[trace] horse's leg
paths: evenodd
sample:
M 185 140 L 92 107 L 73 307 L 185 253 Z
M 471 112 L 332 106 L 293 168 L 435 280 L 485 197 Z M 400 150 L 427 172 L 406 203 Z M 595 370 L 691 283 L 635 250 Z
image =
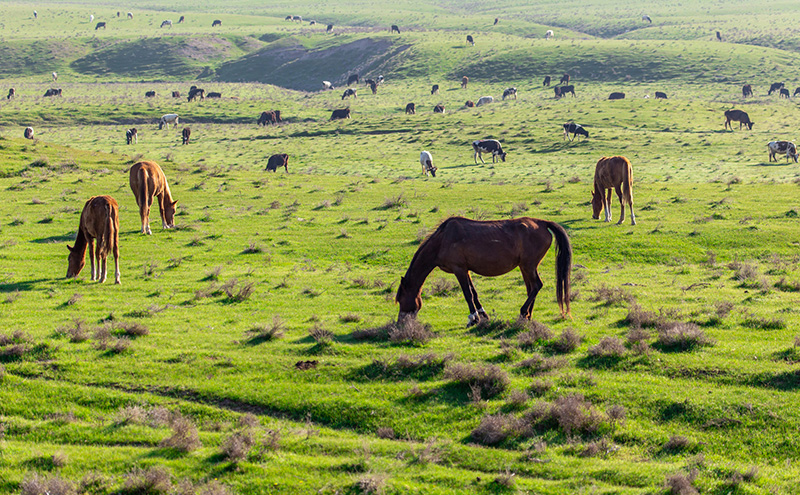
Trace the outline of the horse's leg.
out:
M 121 284 L 120 278 L 119 257 L 119 232 L 117 228 L 112 236 L 113 246 L 113 253 L 115 261 L 115 284 Z
M 620 202 L 621 210 L 619 221 L 618 220 L 617 225 L 621 225 L 624 221 L 625 213 L 625 204 L 623 200 L 622 190 L 621 185 L 617 185 L 616 187 L 615 185 L 615 190 Z
M 162 229 L 167 229 L 169 228 L 166 221 L 165 212 L 165 205 L 164 205 L 166 194 L 161 194 L 163 195 L 158 196 L 159 209 L 161 218 L 162 220 Z
M 605 213 L 605 222 L 609 222 L 612 220 L 611 209 L 612 189 L 607 189 L 607 195 L 604 195 L 603 199 L 604 203 Z
M 94 253 L 95 255 L 94 243 L 94 239 L 93 239 L 87 235 L 88 241 L 88 255 L 90 259 L 91 271 L 91 279 L 92 281 L 96 280 L 96 273 L 95 260 Z
M 471 279 L 468 271 L 464 270 L 454 270 L 453 272 L 457 279 L 462 289 L 463 294 L 468 305 L 470 314 L 468 320 L 467 327 L 477 324 L 479 320 L 479 317 L 473 295 L 473 291 Z
M 520 309 L 520 316 L 525 319 L 530 320 L 531 315 L 537 295 L 543 286 L 543 284 L 539 276 L 537 265 L 535 265 L 531 268 L 524 265 L 520 265 L 521 272 L 526 285 L 528 297 Z
M 478 297 L 477 292 L 472 281 L 471 276 L 468 275 L 469 279 L 469 286 L 471 291 L 472 297 L 473 302 L 476 309 L 475 311 L 479 318 L 483 318 L 489 321 L 489 317 L 479 301 Z
M 151 235 L 152 233 L 150 226 L 150 221 L 149 217 L 154 200 L 154 196 L 151 190 L 147 189 L 145 193 L 145 197 L 144 218 L 143 222 L 144 231 L 147 235 Z

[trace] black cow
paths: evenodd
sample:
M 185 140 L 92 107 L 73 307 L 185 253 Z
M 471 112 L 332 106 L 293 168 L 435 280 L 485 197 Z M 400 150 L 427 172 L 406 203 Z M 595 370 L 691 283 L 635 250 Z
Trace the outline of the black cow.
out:
M 435 105 L 434 109 L 433 110 L 434 113 L 440 113 L 444 114 L 445 113 L 445 109 L 444 105 L 440 103 L 440 104 Z
M 554 90 L 556 98 L 559 98 L 566 95 L 567 93 L 571 93 L 574 98 L 575 96 L 574 85 L 568 85 L 564 86 L 558 86 L 554 87 Z
M 619 92 L 614 92 L 612 93 L 611 93 L 608 99 L 611 100 L 615 100 L 624 99 L 625 97 L 625 93 Z
M 753 96 L 753 93 L 752 88 L 750 84 L 745 84 L 747 85 L 743 85 L 742 90 L 743 97 L 752 96 Z
M 391 25 L 391 33 L 398 32 L 396 33 L 400 34 L 400 31 L 398 26 L 396 25 Z
M 718 31 L 716 31 L 716 37 L 718 41 L 722 41 L 722 37 L 720 32 Z
M 406 105 L 405 112 L 407 114 L 415 114 L 415 103 L 411 102 Z
M 126 131 L 126 144 L 130 145 L 133 142 L 137 144 L 138 144 L 138 133 L 136 128 L 132 128 L 127 130 Z
M 221 98 L 221 93 L 219 92 L 210 92 L 206 94 L 207 99 L 208 98 Z
M 172 91 L 172 97 L 175 98 L 180 98 L 181 95 L 179 91 Z
M 328 24 L 326 28 L 326 33 L 328 33 L 332 32 L 334 26 L 332 25 L 334 24 Z
M 494 20 L 494 24 L 492 25 L 497 25 L 499 21 L 499 18 L 495 18 Z
M 655 99 L 667 99 L 667 97 L 666 93 L 658 91 L 656 91 L 655 94 Z
M 191 132 L 190 128 L 184 128 L 182 131 L 182 144 L 186 146 L 189 142 L 191 134 Z
M 377 93 L 377 83 L 373 81 L 369 83 L 369 85 L 373 95 Z
M 560 80 L 559 84 L 569 84 L 570 80 L 570 76 L 568 73 L 564 73 Z
M 98 22 L 96 25 L 95 30 L 97 30 L 101 28 L 106 29 L 106 22 Z
M 56 89 L 52 88 L 47 90 L 43 96 L 47 97 L 58 96 L 62 96 L 62 89 Z
M 543 86 L 545 86 L 549 87 L 551 82 L 551 77 L 549 76 L 544 77 Z
M 780 97 L 783 98 L 790 98 L 790 94 L 789 90 L 785 88 L 781 88 L 780 91 Z
M 431 95 L 436 94 L 438 94 L 439 90 L 439 86 L 438 84 L 434 84 L 433 86 L 432 84 Z
M 799 94 L 800 92 L 800 87 L 797 87 L 794 92 L 792 96 L 795 96 Z
M 345 119 L 349 119 L 351 118 L 350 113 L 350 109 L 348 108 L 344 108 L 346 109 L 337 109 L 332 111 L 332 114 L 330 120 Z
M 466 40 L 467 42 L 471 44 L 471 46 L 474 46 L 475 43 L 473 38 L 471 35 L 467 35 Z
M 356 84 L 360 83 L 359 82 L 359 75 L 357 74 L 350 74 L 347 81 L 347 85 Z
M 577 124 L 571 122 L 563 124 L 564 136 L 565 139 L 569 139 L 571 142 L 577 135 L 581 135 L 587 138 L 589 137 L 589 133 L 581 126 Z M 572 139 L 569 138 L 569 134 L 572 134 Z
M 784 82 L 779 82 L 781 83 L 773 83 L 770 88 L 768 92 L 768 95 L 770 95 L 774 92 L 779 90 L 784 87 Z
M 204 89 L 195 87 L 197 86 L 192 86 L 190 89 L 187 100 L 189 103 L 199 97 L 201 101 L 205 99 L 205 93 Z
M 269 111 L 264 111 L 260 116 L 257 122 L 257 125 L 261 125 L 265 126 L 269 123 L 272 124 L 276 124 L 281 121 L 280 112 L 279 110 L 271 110 Z
M 724 112 L 724 114 L 726 121 L 723 127 L 732 129 L 731 121 L 736 121 L 740 122 L 740 131 L 742 127 L 742 124 L 747 125 L 749 130 L 753 130 L 752 129 L 754 123 L 750 121 L 748 114 L 744 111 L 732 109 Z
M 472 145 L 474 152 L 475 163 L 477 164 L 477 159 L 480 157 L 482 163 L 486 164 L 482 157 L 482 153 L 491 153 L 493 162 L 494 164 L 498 156 L 504 163 L 506 159 L 507 153 L 502 150 L 502 147 L 499 141 L 491 139 L 485 139 L 483 140 L 479 140 L 473 141 Z
M 347 88 L 344 92 L 342 96 L 342 100 L 351 96 L 352 96 L 357 99 L 357 90 L 351 88 Z
M 145 93 L 145 97 L 156 97 L 156 92 L 154 91 L 148 91 Z
M 212 28 L 214 27 L 221 26 L 222 24 L 221 20 L 216 19 L 218 20 L 213 20 L 212 24 Z
M 16 95 L 15 88 L 10 88 L 8 92 L 7 99 L 9 99 L 9 100 Z
M 268 163 L 265 170 L 276 172 L 278 168 L 283 167 L 287 173 L 288 171 L 288 161 L 289 155 L 284 153 L 280 154 L 274 154 L 268 159 Z
M 183 15 L 181 15 L 179 19 L 178 24 L 180 24 L 184 22 L 185 20 L 185 16 Z

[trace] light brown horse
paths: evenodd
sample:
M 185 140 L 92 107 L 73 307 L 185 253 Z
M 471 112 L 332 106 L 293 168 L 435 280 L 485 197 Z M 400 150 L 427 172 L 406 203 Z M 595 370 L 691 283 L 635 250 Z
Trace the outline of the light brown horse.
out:
M 554 236 L 557 248 L 556 261 L 556 294 L 562 317 L 569 315 L 570 283 L 572 256 L 572 247 L 566 232 L 560 225 L 554 222 L 524 217 L 508 220 L 478 221 L 460 217 L 450 217 L 440 224 L 437 230 L 424 241 L 415 254 L 405 275 L 401 278 L 396 297 L 399 308 L 398 322 L 416 316 L 422 305 L 420 296 L 423 283 L 432 270 L 437 267 L 457 277 L 470 311 L 467 327 L 489 318 L 480 303 L 469 272 L 489 277 L 500 276 L 519 266 L 527 289 L 527 298 L 520 310 L 521 317 L 529 320 L 538 293 L 543 285 L 538 273 L 538 266 L 550 247 Z
M 631 225 L 636 225 L 635 217 L 632 204 L 632 183 L 633 179 L 630 161 L 625 156 L 602 157 L 597 163 L 595 173 L 592 194 L 593 219 L 599 219 L 600 214 L 605 208 L 605 222 L 610 222 L 612 217 L 610 212 L 612 193 L 612 187 L 615 191 L 621 203 L 621 211 L 618 225 L 624 223 L 625 211 L 625 203 L 629 205 L 630 209 Z
M 103 284 L 107 277 L 107 258 L 109 251 L 113 252 L 115 260 L 115 283 L 120 285 L 119 252 L 119 207 L 117 201 L 112 197 L 104 195 L 91 197 L 85 204 L 81 214 L 78 232 L 74 247 L 67 246 L 69 250 L 67 278 L 77 277 L 85 265 L 85 253 L 88 246 L 91 269 L 91 279 Z M 94 242 L 97 238 L 97 248 L 94 250 Z
M 149 223 L 150 210 L 155 198 L 157 197 L 162 221 L 162 228 L 167 229 L 174 227 L 174 217 L 177 201 L 173 201 L 171 193 L 164 174 L 161 168 L 157 163 L 150 161 L 140 161 L 131 167 L 129 180 L 130 186 L 139 207 L 142 226 L 141 233 L 152 234 Z

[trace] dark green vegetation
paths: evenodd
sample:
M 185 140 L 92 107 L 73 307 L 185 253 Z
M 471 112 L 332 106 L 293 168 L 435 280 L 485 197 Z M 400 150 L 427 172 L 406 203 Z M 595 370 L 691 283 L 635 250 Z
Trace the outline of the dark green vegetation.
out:
M 797 163 L 767 162 L 767 141 L 795 138 L 797 104 L 766 95 L 767 84 L 781 79 L 793 91 L 794 32 L 786 29 L 793 3 L 767 2 L 754 14 L 745 3 L 724 7 L 712 2 L 647 7 L 653 26 L 639 20 L 644 7 L 605 2 L 559 11 L 549 4 L 360 3 L 263 7 L 262 2 L 199 3 L 182 13 L 164 12 L 156 0 L 142 3 L 131 22 L 106 5 L 10 4 L 2 26 L 2 88 L 16 87 L 17 99 L 0 101 L 0 467 L 0 492 L 20 493 L 410 493 L 791 493 L 796 490 L 798 445 L 800 243 Z M 541 265 L 544 284 L 529 324 L 513 320 L 526 296 L 519 273 L 474 279 L 492 322 L 466 331 L 467 308 L 454 277 L 435 270 L 425 285 L 419 324 L 397 327 L 394 291 L 420 241 L 445 217 L 456 214 L 479 219 L 531 216 L 557 221 L 569 230 L 574 250 L 572 320 L 560 320 L 553 287 L 553 254 Z M 62 278 L 84 200 L 95 194 L 112 194 L 121 204 L 121 286 L 92 284 L 86 269 L 76 281 Z M 591 220 L 589 194 L 595 161 L 609 154 L 624 154 L 633 161 L 636 227 Z M 159 161 L 179 202 L 175 230 L 161 230 L 157 209 L 151 214 L 153 235 L 143 237 L 126 170 L 139 158 Z M 340 86 L 351 72 L 387 78 L 374 96 L 361 84 L 358 99 L 341 102 L 341 91 L 314 92 L 325 78 Z M 470 140 L 498 138 L 510 154 L 506 163 L 474 165 Z M 556 100 L 540 80 L 570 71 L 578 96 Z M 755 123 L 753 131 L 722 131 L 724 109 L 745 108 Z M 570 119 L 586 126 L 590 140 L 563 142 L 560 125 Z M 289 152 L 289 173 L 263 171 L 269 154 Z M 430 150 L 439 169 L 435 179 L 420 175 L 419 151 Z M 286 122 L 277 127 L 255 127 L 259 113 L 279 108 Z M 184 97 L 193 83 L 224 98 L 188 103 Z M 181 115 L 179 128 L 157 131 L 157 118 L 171 111 Z M 330 111 L 349 105 L 354 119 L 330 123 Z M 315 28 L 282 20 L 288 13 L 318 20 Z M 462 105 L 493 94 L 496 103 L 472 110 Z M 124 145 L 124 130 L 138 127 L 139 145 Z M 182 14 L 188 22 L 160 30 L 161 20 Z M 518 87 L 518 100 L 498 101 L 507 86 Z M 743 83 L 753 83 L 756 98 L 741 100 Z M 192 128 L 191 145 L 179 145 L 183 126 Z M 48 87 L 63 88 L 62 98 L 42 98 Z M 26 125 L 36 128 L 36 141 L 21 139 Z M 94 33 L 88 14 L 110 26 Z M 625 91 L 627 100 L 607 102 L 611 91 Z M 417 116 L 402 113 L 409 100 L 417 103 Z M 730 43 L 710 42 L 717 28 Z M 402 35 L 389 35 L 390 23 L 400 24 Z M 459 89 L 462 74 L 471 77 L 468 90 Z M 659 90 L 670 100 L 643 99 Z M 449 113 L 430 113 L 442 101 Z M 557 39 L 541 39 L 551 27 Z

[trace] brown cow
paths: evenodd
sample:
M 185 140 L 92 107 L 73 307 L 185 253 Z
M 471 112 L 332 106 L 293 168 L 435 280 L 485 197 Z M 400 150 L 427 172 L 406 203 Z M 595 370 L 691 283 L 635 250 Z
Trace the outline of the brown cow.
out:
M 467 76 L 463 76 L 462 79 L 461 85 L 462 89 L 467 89 L 469 79 Z
M 152 161 L 141 161 L 131 166 L 129 180 L 130 186 L 139 207 L 142 226 L 141 233 L 152 234 L 149 224 L 150 209 L 157 196 L 162 222 L 163 229 L 174 228 L 174 218 L 177 201 L 173 201 L 166 178 L 160 166 Z
M 444 114 L 445 113 L 445 109 L 444 105 L 440 103 L 440 104 L 435 105 L 434 109 L 433 110 L 434 113 L 440 113 Z
M 181 95 L 179 91 L 172 91 L 172 97 L 175 98 L 180 98 Z
M 284 167 L 285 171 L 288 172 L 288 161 L 289 155 L 284 153 L 282 154 L 274 154 L 268 159 L 268 163 L 265 170 L 276 172 L 277 168 Z
M 26 129 L 24 131 L 24 138 L 33 140 L 32 139 L 34 138 L 34 129 L 31 127 L 26 127 Z
M 406 105 L 405 112 L 407 114 L 415 114 L 415 103 L 411 102 Z
M 745 84 L 747 85 L 743 85 L 742 90 L 743 97 L 752 96 L 753 96 L 753 93 L 752 88 L 750 84 Z
M 10 99 L 16 95 L 15 88 L 10 88 L 8 92 L 7 99 Z
M 469 100 L 465 102 L 465 106 L 471 108 L 475 107 L 475 103 L 473 101 Z
M 345 108 L 343 109 L 336 109 L 332 111 L 332 114 L 330 120 L 343 119 L 349 119 L 351 118 L 350 114 L 350 110 L 349 108 Z
M 109 196 L 93 196 L 86 202 L 81 214 L 77 237 L 73 247 L 67 246 L 69 250 L 67 278 L 77 277 L 85 265 L 85 254 L 88 246 L 91 268 L 91 280 L 96 280 L 100 283 L 105 282 L 107 277 L 107 259 L 109 251 L 113 253 L 115 260 L 115 284 L 120 284 L 119 253 L 119 207 L 117 201 Z M 94 243 L 97 238 L 97 248 L 95 252 Z
M 749 130 L 752 130 L 753 124 L 754 124 L 749 118 L 748 114 L 744 111 L 732 109 L 724 112 L 724 115 L 726 120 L 724 126 L 725 130 L 730 127 L 731 131 L 732 129 L 731 121 L 738 121 L 740 124 L 740 131 L 743 124 L 747 125 Z
M 559 84 L 569 84 L 570 80 L 570 76 L 568 73 L 564 73 L 560 80 Z
M 543 86 L 545 86 L 549 87 L 551 82 L 551 78 L 550 76 L 546 76 L 543 81 Z
M 189 142 L 191 134 L 191 130 L 187 127 L 182 130 L 182 144 L 186 146 Z
M 631 225 L 636 225 L 635 217 L 632 205 L 632 175 L 631 162 L 625 157 L 619 156 L 601 158 L 596 165 L 592 195 L 593 219 L 599 219 L 600 214 L 605 208 L 605 222 L 610 222 L 612 217 L 610 212 L 612 192 L 613 187 L 621 203 L 621 211 L 618 225 L 624 223 L 625 209 L 625 202 L 630 206 Z
M 276 124 L 281 121 L 280 112 L 279 110 L 271 110 L 262 112 L 257 122 L 257 125 L 261 125 L 265 126 L 269 123 L 270 124 Z

